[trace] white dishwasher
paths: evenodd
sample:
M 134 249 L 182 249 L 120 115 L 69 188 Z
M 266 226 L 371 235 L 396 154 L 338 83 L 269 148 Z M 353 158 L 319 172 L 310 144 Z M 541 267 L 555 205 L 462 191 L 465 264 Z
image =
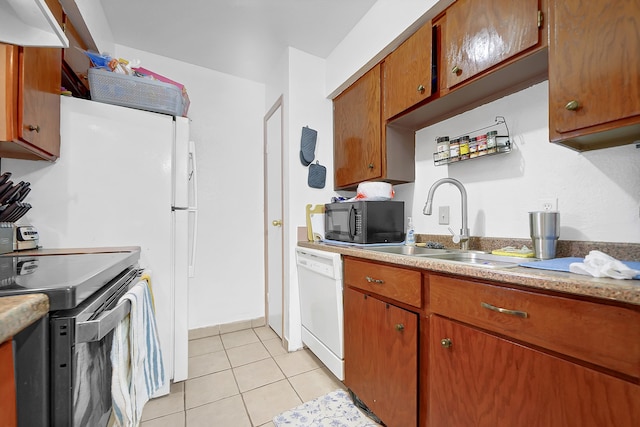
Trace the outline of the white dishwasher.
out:
M 302 341 L 327 367 L 340 381 L 344 380 L 344 343 L 343 320 L 343 295 L 342 262 L 340 254 L 299 247 L 296 250 L 301 320 L 302 326 Z

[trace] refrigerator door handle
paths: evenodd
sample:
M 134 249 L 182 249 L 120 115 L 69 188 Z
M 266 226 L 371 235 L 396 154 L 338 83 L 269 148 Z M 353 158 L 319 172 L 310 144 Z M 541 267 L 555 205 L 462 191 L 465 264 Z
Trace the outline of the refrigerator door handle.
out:
M 191 247 L 189 253 L 192 255 L 188 261 L 188 277 L 191 278 L 195 276 L 195 265 L 197 245 L 197 239 L 198 231 L 197 233 L 198 221 L 198 214 L 197 209 L 189 209 L 188 212 L 193 215 L 194 219 L 194 223 L 192 233 L 193 233 L 190 237 Z
M 196 258 L 198 227 L 197 197 L 198 192 L 197 183 L 197 161 L 196 150 L 194 141 L 189 141 L 188 147 L 189 151 L 189 158 L 190 164 L 189 179 L 190 191 L 193 196 L 193 200 L 189 201 L 190 205 L 188 210 L 189 214 L 193 215 L 193 225 L 192 234 L 190 238 L 191 247 L 189 252 L 191 255 L 188 266 L 188 277 L 193 278 L 195 275 L 195 262 Z
M 193 197 L 192 205 L 188 206 L 193 209 L 197 209 L 197 173 L 197 165 L 195 144 L 194 141 L 189 141 L 189 157 L 191 168 L 188 177 Z

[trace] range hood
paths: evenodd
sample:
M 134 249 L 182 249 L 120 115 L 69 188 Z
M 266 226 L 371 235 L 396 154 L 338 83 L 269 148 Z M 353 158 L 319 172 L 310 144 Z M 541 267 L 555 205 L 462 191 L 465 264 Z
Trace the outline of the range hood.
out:
M 0 42 L 23 46 L 56 47 L 69 48 L 69 41 L 53 15 L 44 0 L 0 0 Z

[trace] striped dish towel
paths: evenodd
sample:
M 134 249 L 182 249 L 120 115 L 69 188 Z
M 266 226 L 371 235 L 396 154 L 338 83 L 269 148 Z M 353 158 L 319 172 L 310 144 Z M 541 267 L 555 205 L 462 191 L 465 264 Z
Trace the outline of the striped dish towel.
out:
M 115 329 L 111 354 L 112 368 L 112 382 L 113 418 L 116 426 L 131 427 L 137 427 L 140 422 L 144 405 L 165 383 L 164 369 L 149 281 L 142 279 L 128 291 L 119 301 L 129 300 L 131 304 L 130 315 L 125 317 Z

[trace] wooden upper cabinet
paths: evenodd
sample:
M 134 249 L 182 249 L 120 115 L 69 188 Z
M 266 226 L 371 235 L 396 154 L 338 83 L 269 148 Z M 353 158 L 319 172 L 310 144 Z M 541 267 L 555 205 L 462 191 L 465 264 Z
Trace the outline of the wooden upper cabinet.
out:
M 61 53 L 59 48 L 18 47 L 0 43 L 0 69 L 0 76 L 4 78 L 3 84 L 6 91 L 2 100 L 2 124 L 0 124 L 0 157 L 53 161 L 59 157 L 60 139 L 60 92 L 61 70 Z
M 383 153 L 381 127 L 381 81 L 380 66 L 379 63 L 334 99 L 334 149 L 335 185 L 336 189 L 354 186 L 363 181 L 379 179 L 384 176 L 385 168 L 382 157 Z
M 451 88 L 525 51 L 538 45 L 543 38 L 539 29 L 542 24 L 539 14 L 539 0 L 458 0 L 446 10 L 446 24 L 443 45 L 443 62 L 442 75 L 446 88 Z
M 383 63 L 383 78 L 384 118 L 388 119 L 404 111 L 430 96 L 432 92 L 432 25 L 430 21 L 425 24 L 390 54 L 386 58 Z
M 54 158 L 59 157 L 60 139 L 60 87 L 61 63 L 60 50 L 51 48 L 24 48 L 21 55 L 21 87 L 19 99 L 19 119 L 20 127 L 19 138 Z
M 613 2 L 606 0 L 552 0 L 550 6 L 549 85 L 549 104 L 550 140 L 581 150 L 586 150 L 632 143 L 640 137 L 640 3 L 636 0 L 620 0 Z

